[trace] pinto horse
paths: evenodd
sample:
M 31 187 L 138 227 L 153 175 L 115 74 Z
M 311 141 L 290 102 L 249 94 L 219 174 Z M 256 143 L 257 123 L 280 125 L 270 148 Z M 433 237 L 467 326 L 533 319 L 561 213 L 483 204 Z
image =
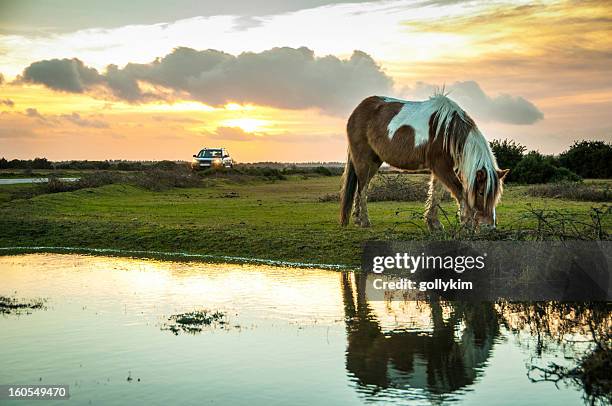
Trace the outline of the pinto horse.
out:
M 349 147 L 348 157 L 344 172 L 341 194 L 340 222 L 343 226 L 348 224 L 351 208 L 357 224 L 367 228 L 370 224 L 367 208 L 367 196 L 368 184 L 383 162 L 398 168 L 411 170 L 429 168 L 431 172 L 428 199 L 426 205 L 425 220 L 431 230 L 441 227 L 437 214 L 438 203 L 435 191 L 439 182 L 445 186 L 457 202 L 462 222 L 477 225 L 496 225 L 495 208 L 502 194 L 504 178 L 509 171 L 499 169 L 489 144 L 467 113 L 445 95 L 437 94 L 425 101 L 415 102 L 386 97 L 372 96 L 364 99 L 351 114 L 347 124 Z

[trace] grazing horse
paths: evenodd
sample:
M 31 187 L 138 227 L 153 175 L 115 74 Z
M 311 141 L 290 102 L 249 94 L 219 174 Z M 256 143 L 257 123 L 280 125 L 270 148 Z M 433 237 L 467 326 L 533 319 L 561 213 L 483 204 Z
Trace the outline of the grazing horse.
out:
M 435 192 L 438 182 L 445 186 L 457 202 L 462 222 L 477 225 L 485 224 L 495 226 L 496 221 L 495 208 L 502 194 L 503 180 L 509 170 L 500 170 L 488 143 L 471 118 L 454 102 L 444 95 L 437 94 L 425 101 L 417 102 L 401 100 L 387 97 L 371 96 L 362 101 L 352 113 L 347 124 L 349 149 L 340 198 L 341 202 L 340 221 L 342 225 L 347 225 L 352 207 L 356 224 L 366 227 L 370 225 L 367 208 L 367 196 L 368 184 L 383 162 L 398 168 L 411 170 L 429 168 L 431 172 L 429 195 L 426 205 L 425 220 L 430 229 L 442 227 L 436 215 L 438 203 Z

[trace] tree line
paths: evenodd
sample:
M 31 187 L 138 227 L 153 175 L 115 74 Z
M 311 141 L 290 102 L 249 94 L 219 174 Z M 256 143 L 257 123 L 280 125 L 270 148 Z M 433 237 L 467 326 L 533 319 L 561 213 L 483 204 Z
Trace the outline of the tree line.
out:
M 497 159 L 500 168 L 511 169 L 506 181 L 528 184 L 544 183 L 564 181 L 575 181 L 585 178 L 612 178 L 612 145 L 602 141 L 577 141 L 565 151 L 558 155 L 544 155 L 536 151 L 526 152 L 526 147 L 511 140 L 495 140 L 490 143 L 492 149 Z
M 511 169 L 506 181 L 529 184 L 544 183 L 564 181 L 575 181 L 585 178 L 612 178 L 612 144 L 601 141 L 577 141 L 565 151 L 558 155 L 544 155 L 536 151 L 527 152 L 526 147 L 511 140 L 493 140 L 490 144 L 498 162 L 500 168 Z M 163 169 L 173 169 L 182 164 L 169 161 L 146 162 L 130 161 L 92 161 L 86 160 L 76 161 L 53 162 L 43 158 L 36 158 L 32 160 L 7 159 L 0 158 L 0 169 L 13 169 L 32 170 L 36 169 L 85 170 L 105 170 L 138 171 L 150 168 Z

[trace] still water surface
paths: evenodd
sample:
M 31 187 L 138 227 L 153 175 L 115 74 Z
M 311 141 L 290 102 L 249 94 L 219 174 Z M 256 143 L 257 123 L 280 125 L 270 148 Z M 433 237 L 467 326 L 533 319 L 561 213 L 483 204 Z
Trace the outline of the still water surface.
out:
M 80 255 L 34 254 L 0 257 L 0 295 L 23 299 L 46 298 L 46 309 L 19 315 L 0 315 L 0 384 L 70 384 L 71 404 L 156 404 L 305 405 L 326 404 L 340 405 L 372 403 L 426 405 L 453 404 L 480 405 L 584 405 L 581 390 L 547 382 L 533 383 L 526 377 L 530 364 L 546 365 L 550 361 L 562 363 L 568 351 L 552 341 L 544 349 L 534 335 L 521 331 L 518 313 L 489 304 L 393 302 L 367 301 L 360 275 L 330 271 L 245 265 L 186 263 Z M 208 326 L 198 333 L 173 332 L 163 329 L 171 315 L 202 309 L 224 312 L 228 324 Z M 49 401 L 34 401 L 34 405 L 55 404 Z M 25 405 L 27 401 L 17 401 L 12 404 Z

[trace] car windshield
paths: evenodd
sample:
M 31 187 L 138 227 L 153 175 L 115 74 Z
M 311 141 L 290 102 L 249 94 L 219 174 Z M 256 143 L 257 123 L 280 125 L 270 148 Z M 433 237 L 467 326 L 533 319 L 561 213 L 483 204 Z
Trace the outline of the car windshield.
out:
M 222 150 L 220 149 L 208 149 L 200 151 L 199 156 L 199 157 L 206 158 L 213 158 L 222 157 Z

